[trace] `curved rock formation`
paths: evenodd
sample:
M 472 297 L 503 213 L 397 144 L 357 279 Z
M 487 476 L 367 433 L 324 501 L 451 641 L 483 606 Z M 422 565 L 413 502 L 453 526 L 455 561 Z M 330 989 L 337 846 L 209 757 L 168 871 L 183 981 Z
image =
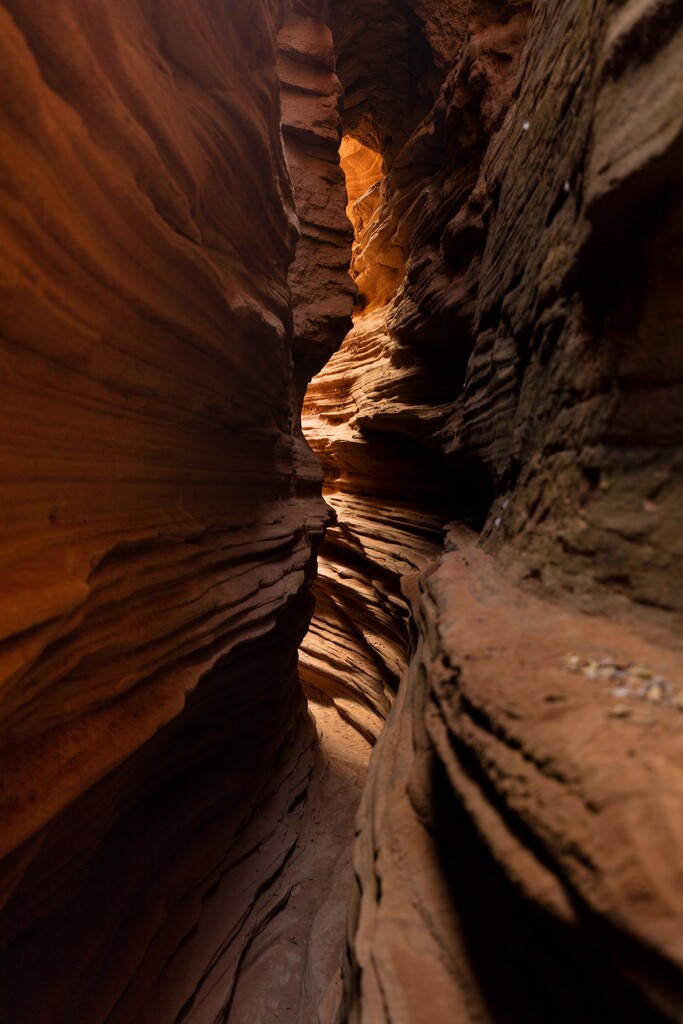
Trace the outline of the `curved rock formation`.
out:
M 350 922 L 345 1019 L 362 1022 L 435 1020 L 680 1020 L 683 889 L 679 869 L 681 659 L 675 632 L 681 613 L 676 496 L 681 487 L 680 371 L 673 347 L 680 302 L 672 273 L 680 246 L 681 20 L 670 4 L 629 4 L 617 11 L 604 4 L 465 3 L 454 9 L 435 3 L 390 5 L 397 61 L 346 4 L 334 7 L 341 81 L 351 99 L 344 126 L 359 142 L 381 153 L 384 176 L 352 205 L 356 233 L 353 272 L 360 291 L 354 329 L 309 390 L 304 428 L 327 468 L 326 494 L 339 515 L 321 552 L 316 617 L 303 649 L 305 677 L 338 701 L 355 688 L 362 703 L 384 716 L 402 663 L 404 681 L 371 765 L 356 855 L 358 891 Z M 444 555 L 424 574 L 416 597 L 417 560 L 406 566 L 414 524 L 386 512 L 392 488 L 423 512 L 440 504 L 403 460 L 447 484 L 446 515 L 484 526 L 479 550 Z M 385 667 L 388 603 L 366 585 L 384 570 L 391 551 L 394 594 L 402 587 L 415 616 Z M 397 86 L 411 46 L 413 67 L 427 68 L 434 109 L 418 89 L 410 106 Z M 478 917 L 492 914 L 500 939 L 491 938 Z M 534 600 L 533 593 L 559 602 L 553 610 Z M 404 603 L 390 624 L 409 622 Z
M 377 746 L 359 819 L 363 823 L 355 854 L 358 893 L 351 914 L 345 1019 L 360 1021 L 472 1020 L 661 1022 L 681 1019 L 681 934 L 680 819 L 683 779 L 678 768 L 683 740 L 679 707 L 652 678 L 680 679 L 683 657 L 605 619 L 551 606 L 519 590 L 473 542 L 475 537 L 456 533 L 449 538 L 449 550 L 423 579 L 415 609 L 420 638 L 393 711 Z
M 294 354 L 297 380 L 301 389 L 294 406 L 300 408 L 307 383 L 336 350 L 349 329 L 354 290 L 348 272 L 352 232 L 344 213 L 346 199 L 343 174 L 339 164 L 341 86 L 335 72 L 335 56 L 331 31 L 325 20 L 327 5 L 321 0 L 317 3 L 295 3 L 279 35 L 279 69 L 282 86 L 282 127 L 289 170 L 291 175 L 301 232 L 295 258 L 288 275 L 292 296 L 294 323 Z
M 276 35 L 284 13 L 280 2 L 137 5 L 93 10 L 74 0 L 59 0 L 47 16 L 41 3 L 3 3 L 2 250 L 1 554 L 3 571 L 0 836 L 1 1018 L 16 1023 L 212 1020 L 226 1012 L 242 950 L 288 892 L 278 874 L 296 839 L 314 739 L 296 674 L 296 651 L 310 616 L 309 584 L 327 510 L 319 497 L 319 472 L 297 430 L 294 397 L 303 387 L 293 371 L 288 269 L 297 235 L 292 189 L 280 134 L 280 73 Z M 325 187 L 339 190 L 336 79 L 327 64 L 310 89 L 327 106 Z M 342 320 L 352 304 L 349 286 L 316 321 Z M 344 236 L 341 208 L 329 230 Z

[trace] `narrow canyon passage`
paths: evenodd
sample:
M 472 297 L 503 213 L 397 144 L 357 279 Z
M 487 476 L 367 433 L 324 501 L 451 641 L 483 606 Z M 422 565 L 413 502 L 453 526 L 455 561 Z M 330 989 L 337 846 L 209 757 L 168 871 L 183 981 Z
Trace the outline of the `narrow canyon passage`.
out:
M 295 850 L 283 873 L 279 900 L 275 900 L 271 919 L 262 928 L 242 960 L 227 1019 L 242 1024 L 258 1024 L 270 1020 L 305 1022 L 331 1018 L 341 996 L 340 967 L 344 948 L 345 926 L 352 884 L 352 850 L 356 816 L 370 753 L 369 744 L 331 708 L 313 704 L 311 708 L 319 739 L 312 775 L 305 795 Z
M 683 1024 L 683 83 L 683 8 L 667 0 L 188 0 L 151 1 L 0 0 L 0 1024 Z

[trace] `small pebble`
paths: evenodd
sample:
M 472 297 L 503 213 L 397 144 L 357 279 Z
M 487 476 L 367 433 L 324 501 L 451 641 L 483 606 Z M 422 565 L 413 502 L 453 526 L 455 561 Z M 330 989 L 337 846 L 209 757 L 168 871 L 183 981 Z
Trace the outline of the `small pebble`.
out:
M 610 681 L 617 683 L 609 691 L 610 696 L 620 700 L 625 698 L 645 700 L 651 704 L 661 704 L 674 707 L 683 713 L 683 692 L 677 694 L 674 687 L 663 675 L 654 673 L 650 668 L 643 664 L 618 662 L 614 657 L 597 658 L 582 658 L 575 654 L 570 653 L 563 656 L 562 663 L 565 669 L 573 673 L 579 673 L 591 681 Z M 631 712 L 624 706 L 607 713 L 614 717 L 626 717 Z M 639 720 L 639 724 L 650 724 L 654 719 L 650 718 Z M 547 696 L 545 700 L 552 700 L 553 696 Z
M 617 705 L 608 711 L 608 716 L 615 718 L 625 718 L 631 716 L 631 709 L 624 705 Z
M 652 683 L 646 688 L 645 696 L 647 700 L 653 703 L 658 703 L 663 699 L 664 693 L 663 687 L 658 683 Z

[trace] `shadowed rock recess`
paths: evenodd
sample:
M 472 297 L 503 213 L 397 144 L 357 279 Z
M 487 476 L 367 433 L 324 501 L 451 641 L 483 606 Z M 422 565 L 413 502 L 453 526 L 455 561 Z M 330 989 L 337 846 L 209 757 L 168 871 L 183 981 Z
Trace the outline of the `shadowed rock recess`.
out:
M 683 4 L 672 0 L 119 0 L 0 0 L 0 609 L 0 1023 L 9 1024 L 603 1024 L 683 1023 Z

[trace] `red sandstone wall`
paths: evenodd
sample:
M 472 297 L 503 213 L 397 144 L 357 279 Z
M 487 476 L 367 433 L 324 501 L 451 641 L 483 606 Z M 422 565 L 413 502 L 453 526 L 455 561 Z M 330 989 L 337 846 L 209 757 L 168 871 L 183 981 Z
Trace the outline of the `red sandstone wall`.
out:
M 345 128 L 384 156 L 385 177 L 354 206 L 359 229 L 353 263 L 359 295 L 354 329 L 310 388 L 304 424 L 327 466 L 327 491 L 340 516 L 322 551 L 318 611 L 304 646 L 305 671 L 340 704 L 355 684 L 366 707 L 381 717 L 391 693 L 387 638 L 400 636 L 400 601 L 387 621 L 386 561 L 402 585 L 417 622 L 397 699 L 375 751 L 356 845 L 357 898 L 351 910 L 344 1019 L 361 1022 L 430 1020 L 679 1021 L 682 1006 L 681 757 L 680 555 L 681 426 L 680 317 L 682 50 L 681 13 L 668 3 L 385 3 L 332 5 L 339 74 L 347 94 Z M 484 531 L 449 530 L 443 552 L 419 578 L 406 562 L 420 518 L 387 511 L 392 486 L 408 508 L 435 509 L 438 484 L 448 493 L 450 517 Z M 360 684 L 349 667 L 364 664 Z M 411 72 L 421 85 L 407 90 Z
M 276 875 L 296 836 L 296 800 L 307 783 L 312 739 L 296 675 L 296 649 L 308 621 L 313 552 L 327 514 L 317 494 L 319 474 L 296 432 L 287 269 L 298 235 L 291 186 L 282 145 L 276 35 L 285 12 L 278 0 L 99 5 L 59 0 L 50 6 L 24 1 L 0 5 L 2 66 L 0 260 L 3 297 L 0 312 L 0 560 L 3 584 L 0 659 L 0 912 L 1 1018 L 16 1023 L 211 1020 L 227 1005 L 241 951 L 278 897 Z M 266 858 L 259 844 L 265 829 L 274 836 Z

